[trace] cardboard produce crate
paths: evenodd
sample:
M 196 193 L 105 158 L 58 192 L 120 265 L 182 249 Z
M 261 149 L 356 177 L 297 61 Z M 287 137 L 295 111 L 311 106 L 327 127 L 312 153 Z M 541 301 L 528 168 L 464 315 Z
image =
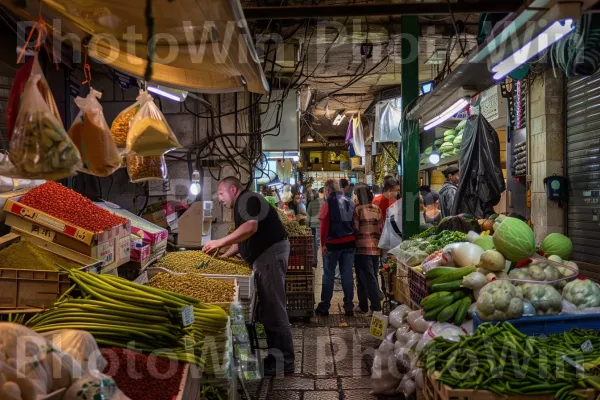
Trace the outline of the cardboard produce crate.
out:
M 20 234 L 25 233 L 70 249 L 92 258 L 103 262 L 103 272 L 108 272 L 129 261 L 130 261 L 131 243 L 129 235 L 129 231 L 122 227 L 113 232 L 104 232 L 100 234 L 96 234 L 96 238 L 89 243 L 79 240 L 73 236 L 67 235 L 44 225 L 22 217 L 12 214 L 8 214 L 5 223 L 6 225 L 11 226 L 13 232 Z
M 553 400 L 555 395 L 501 395 L 485 390 L 463 389 L 455 389 L 443 383 L 436 380 L 437 372 L 433 374 L 426 373 L 425 378 L 423 393 L 426 400 Z M 587 400 L 594 400 L 596 393 L 593 389 L 577 390 L 577 392 L 583 395 L 587 396 Z
M 400 302 L 406 305 L 411 306 L 410 288 L 409 281 L 409 271 L 410 267 L 402 263 L 398 262 L 397 265 L 396 275 L 392 277 L 392 281 L 393 295 L 395 300 Z
M 57 299 L 71 287 L 72 283 L 66 273 L 57 271 L 29 270 L 0 268 L 0 309 L 21 309 L 44 308 L 52 306 Z M 81 265 L 81 270 L 93 273 L 100 273 L 102 263 L 99 261 L 53 243 L 28 235 L 17 235 L 13 233 L 0 238 L 0 248 L 13 244 L 25 237 L 33 244 L 47 251 Z

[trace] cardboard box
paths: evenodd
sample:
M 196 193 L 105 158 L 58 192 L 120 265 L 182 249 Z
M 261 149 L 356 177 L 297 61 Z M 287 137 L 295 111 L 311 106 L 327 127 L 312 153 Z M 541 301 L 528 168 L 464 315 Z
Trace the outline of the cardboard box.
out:
M 160 227 L 167 229 L 169 226 L 166 219 L 166 213 L 163 208 L 163 210 L 155 211 L 154 213 L 144 214 L 142 217 L 146 220 Z
M 115 204 L 108 202 L 96 202 L 95 204 L 100 207 L 105 209 L 110 212 L 130 220 L 131 222 L 131 233 L 143 239 L 143 241 L 152 245 L 165 241 L 165 246 L 168 236 L 168 232 L 165 228 L 157 225 L 146 218 L 140 217 L 122 208 Z M 157 213 L 147 214 L 151 216 Z
M 151 249 L 149 244 L 145 244 L 142 246 L 131 247 L 131 255 L 130 260 L 138 263 L 143 265 L 150 258 L 151 254 Z

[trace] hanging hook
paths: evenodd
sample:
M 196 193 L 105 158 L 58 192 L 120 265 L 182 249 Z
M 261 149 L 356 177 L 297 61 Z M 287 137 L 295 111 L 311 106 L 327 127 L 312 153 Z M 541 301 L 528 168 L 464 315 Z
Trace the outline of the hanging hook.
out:
M 86 45 L 84 48 L 84 64 L 83 69 L 85 80 L 81 83 L 84 84 L 90 84 L 92 79 L 91 70 L 91 68 L 88 62 L 88 49 Z

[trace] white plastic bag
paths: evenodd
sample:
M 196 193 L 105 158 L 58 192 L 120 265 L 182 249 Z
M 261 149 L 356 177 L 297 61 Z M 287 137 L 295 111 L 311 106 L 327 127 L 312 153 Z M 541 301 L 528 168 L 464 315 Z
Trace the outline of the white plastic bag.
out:
M 365 157 L 365 142 L 364 131 L 363 126 L 361 120 L 360 111 L 356 119 L 353 119 L 354 127 L 353 144 L 354 150 L 357 156 L 361 157 Z
M 136 113 L 131 122 L 130 129 L 127 137 L 126 150 L 127 154 L 135 153 L 140 156 L 159 156 L 167 152 L 181 147 L 175 135 L 169 126 L 166 119 L 153 100 L 147 102 L 141 106 L 140 110 Z
M 62 400 L 100 399 L 105 400 L 130 400 L 117 386 L 115 382 L 112 378 L 97 371 L 92 370 L 87 374 L 73 383 L 65 393 Z
M 136 97 L 136 102 L 119 113 L 112 123 L 110 130 L 116 144 L 120 148 L 125 148 L 126 146 L 127 138 L 133 118 L 144 104 L 149 101 L 152 101 L 152 96 L 146 91 L 140 90 L 137 99 Z
M 373 364 L 371 378 L 371 387 L 372 389 L 371 394 L 376 395 L 392 395 L 396 393 L 396 390 L 403 376 L 398 371 L 395 364 L 395 359 L 393 354 L 383 354 L 376 350 Z
M 423 335 L 423 334 L 412 332 L 412 335 L 410 335 L 405 345 L 405 347 L 411 349 L 415 349 L 417 344 L 421 339 Z
M 419 368 L 415 371 L 414 376 L 415 382 L 417 386 L 418 389 L 422 390 L 424 387 L 424 372 L 422 368 Z
M 524 309 L 523 316 L 532 316 L 537 315 L 535 307 L 527 300 L 523 300 L 523 307 Z M 563 302 L 565 301 L 564 299 Z
M 396 339 L 396 342 L 401 342 L 399 343 L 405 344 L 406 343 L 408 339 L 408 335 L 410 331 L 410 326 L 407 324 L 403 324 L 403 325 L 399 327 L 396 331 L 395 335 Z
M 412 330 L 418 333 L 422 334 L 426 332 L 428 328 L 432 325 L 432 322 L 426 321 L 423 317 L 421 310 L 411 311 L 407 316 L 407 320 Z
M 394 356 L 396 359 L 396 365 L 398 368 L 399 372 L 403 374 L 407 374 L 412 368 L 414 366 L 418 363 L 418 355 L 415 351 L 408 348 L 403 347 L 398 349 L 394 352 Z
M 411 310 L 408 306 L 404 305 L 400 305 L 390 312 L 389 316 L 388 321 L 393 327 L 397 329 L 401 327 L 407 315 Z
M 72 356 L 82 367 L 85 374 L 92 370 L 103 371 L 108 364 L 102 355 L 98 346 L 93 336 L 88 332 L 80 330 L 75 330 L 65 329 L 44 333 L 42 336 L 49 340 L 53 345 Z
M 410 398 L 411 397 L 415 394 L 417 385 L 413 379 L 406 375 L 405 375 L 401 381 L 397 391 L 402 394 L 403 394 L 406 399 Z
M 470 319 L 466 321 L 461 325 L 461 329 L 469 336 L 473 334 L 474 330 L 474 321 L 471 319 Z

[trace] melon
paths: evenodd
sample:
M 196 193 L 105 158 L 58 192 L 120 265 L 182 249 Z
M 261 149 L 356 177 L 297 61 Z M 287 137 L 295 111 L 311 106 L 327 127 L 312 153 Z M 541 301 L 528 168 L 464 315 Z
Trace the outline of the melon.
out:
M 561 257 L 563 259 L 568 259 L 572 256 L 573 248 L 572 241 L 567 237 L 559 233 L 552 233 L 545 238 L 540 247 L 544 252 L 547 257 L 554 255 Z
M 466 118 L 465 120 L 463 120 L 457 125 L 456 130 L 459 131 L 463 130 L 465 127 L 467 122 Z
M 507 258 L 506 259 L 512 262 L 517 262 L 530 257 L 534 254 L 536 249 L 535 242 L 535 235 L 531 228 L 524 222 L 516 218 L 506 217 L 499 225 L 493 236 L 494 247 Z
M 492 236 L 486 236 L 488 235 L 484 236 L 480 236 L 475 239 L 473 243 L 478 246 L 482 248 L 485 251 L 494 249 L 494 245 Z
M 444 138 L 448 137 L 449 136 L 454 136 L 454 138 L 457 134 L 457 131 L 452 129 L 451 129 L 444 131 Z

